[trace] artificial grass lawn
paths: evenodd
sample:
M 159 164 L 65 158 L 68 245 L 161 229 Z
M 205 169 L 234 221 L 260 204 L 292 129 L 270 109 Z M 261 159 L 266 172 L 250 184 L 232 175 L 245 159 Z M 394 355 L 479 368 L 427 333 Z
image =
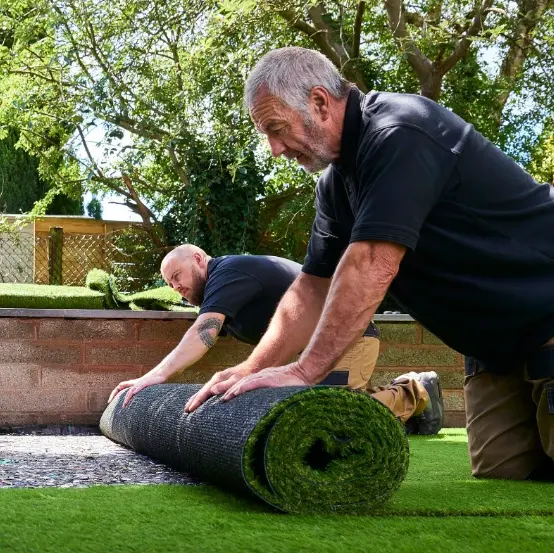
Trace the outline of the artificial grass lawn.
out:
M 52 286 L 33 284 L 22 284 L 0 283 L 0 308 L 9 308 L 48 309 L 102 309 L 104 305 L 104 295 L 97 291 L 84 287 Z
M 117 288 L 115 278 L 104 271 L 97 269 L 92 269 L 87 276 L 85 287 L 26 284 L 11 284 L 0 283 L 0 308 L 57 309 L 112 309 L 151 310 L 194 311 L 196 309 L 182 306 L 182 297 L 175 291 L 167 286 L 130 294 L 121 293 Z
M 554 488 L 552 484 L 520 482 L 480 481 L 470 477 L 465 434 L 459 430 L 446 430 L 437 437 L 411 437 L 411 462 L 407 477 L 386 510 L 372 516 L 302 516 L 277 514 L 259 503 L 243 499 L 209 486 L 190 487 L 160 486 L 99 487 L 84 489 L 0 490 L 0 552 L 132 552 L 151 553 L 174 552 L 301 552 L 348 553 L 352 552 L 403 553 L 421 552 L 460 553 L 554 552 Z

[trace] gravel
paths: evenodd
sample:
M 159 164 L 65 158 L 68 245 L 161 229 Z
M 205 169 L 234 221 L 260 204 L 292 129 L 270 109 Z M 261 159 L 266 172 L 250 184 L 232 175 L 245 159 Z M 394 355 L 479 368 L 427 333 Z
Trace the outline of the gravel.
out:
M 153 484 L 171 484 L 194 485 L 200 483 L 188 475 L 174 470 L 147 457 L 117 444 L 109 440 L 96 432 L 81 428 L 76 435 L 63 429 L 36 429 L 24 431 L 17 431 L 7 434 L 0 434 L 0 488 L 40 488 L 45 487 L 78 488 L 96 485 Z

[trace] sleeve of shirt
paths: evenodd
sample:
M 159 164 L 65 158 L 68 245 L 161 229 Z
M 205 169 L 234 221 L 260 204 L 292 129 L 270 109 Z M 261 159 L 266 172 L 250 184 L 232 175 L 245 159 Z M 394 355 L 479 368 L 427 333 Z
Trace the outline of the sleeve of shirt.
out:
M 222 268 L 217 270 L 209 278 L 204 291 L 204 298 L 199 313 L 200 314 L 212 312 L 219 313 L 231 318 L 247 304 L 261 294 L 263 288 L 261 283 L 254 275 L 234 269 Z
M 443 148 L 423 132 L 411 127 L 395 126 L 378 131 L 366 139 L 360 150 L 357 162 L 359 187 L 356 216 L 349 242 L 372 240 L 383 240 L 398 243 L 415 250 L 421 228 L 430 211 L 437 203 L 457 160 L 456 155 L 448 149 Z
M 324 173 L 320 179 L 316 188 L 316 198 L 315 203 L 316 213 L 308 246 L 307 254 L 303 265 L 302 272 L 316 276 L 326 278 L 331 278 L 341 257 L 349 242 L 349 232 L 345 232 L 345 228 L 349 230 L 349 221 L 344 220 L 346 215 L 340 217 L 337 212 L 338 205 L 349 206 L 347 196 L 339 177 L 331 177 L 331 168 L 328 173 Z

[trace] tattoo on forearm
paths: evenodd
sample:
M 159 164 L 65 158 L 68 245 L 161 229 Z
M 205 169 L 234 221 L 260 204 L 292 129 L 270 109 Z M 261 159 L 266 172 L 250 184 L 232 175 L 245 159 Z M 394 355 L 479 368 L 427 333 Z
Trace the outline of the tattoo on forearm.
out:
M 200 338 L 204 344 L 207 348 L 211 348 L 215 343 L 222 326 L 222 322 L 215 318 L 209 318 L 204 321 L 199 325 L 198 330 L 198 334 Z M 215 335 L 211 332 L 215 330 Z

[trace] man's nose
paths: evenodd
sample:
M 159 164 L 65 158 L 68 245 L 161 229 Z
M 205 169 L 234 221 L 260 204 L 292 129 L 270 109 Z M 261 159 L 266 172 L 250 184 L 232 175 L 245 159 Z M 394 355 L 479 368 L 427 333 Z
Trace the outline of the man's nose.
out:
M 281 139 L 274 137 L 268 137 L 267 139 L 269 144 L 272 156 L 277 158 L 283 154 L 287 149 L 287 148 Z

